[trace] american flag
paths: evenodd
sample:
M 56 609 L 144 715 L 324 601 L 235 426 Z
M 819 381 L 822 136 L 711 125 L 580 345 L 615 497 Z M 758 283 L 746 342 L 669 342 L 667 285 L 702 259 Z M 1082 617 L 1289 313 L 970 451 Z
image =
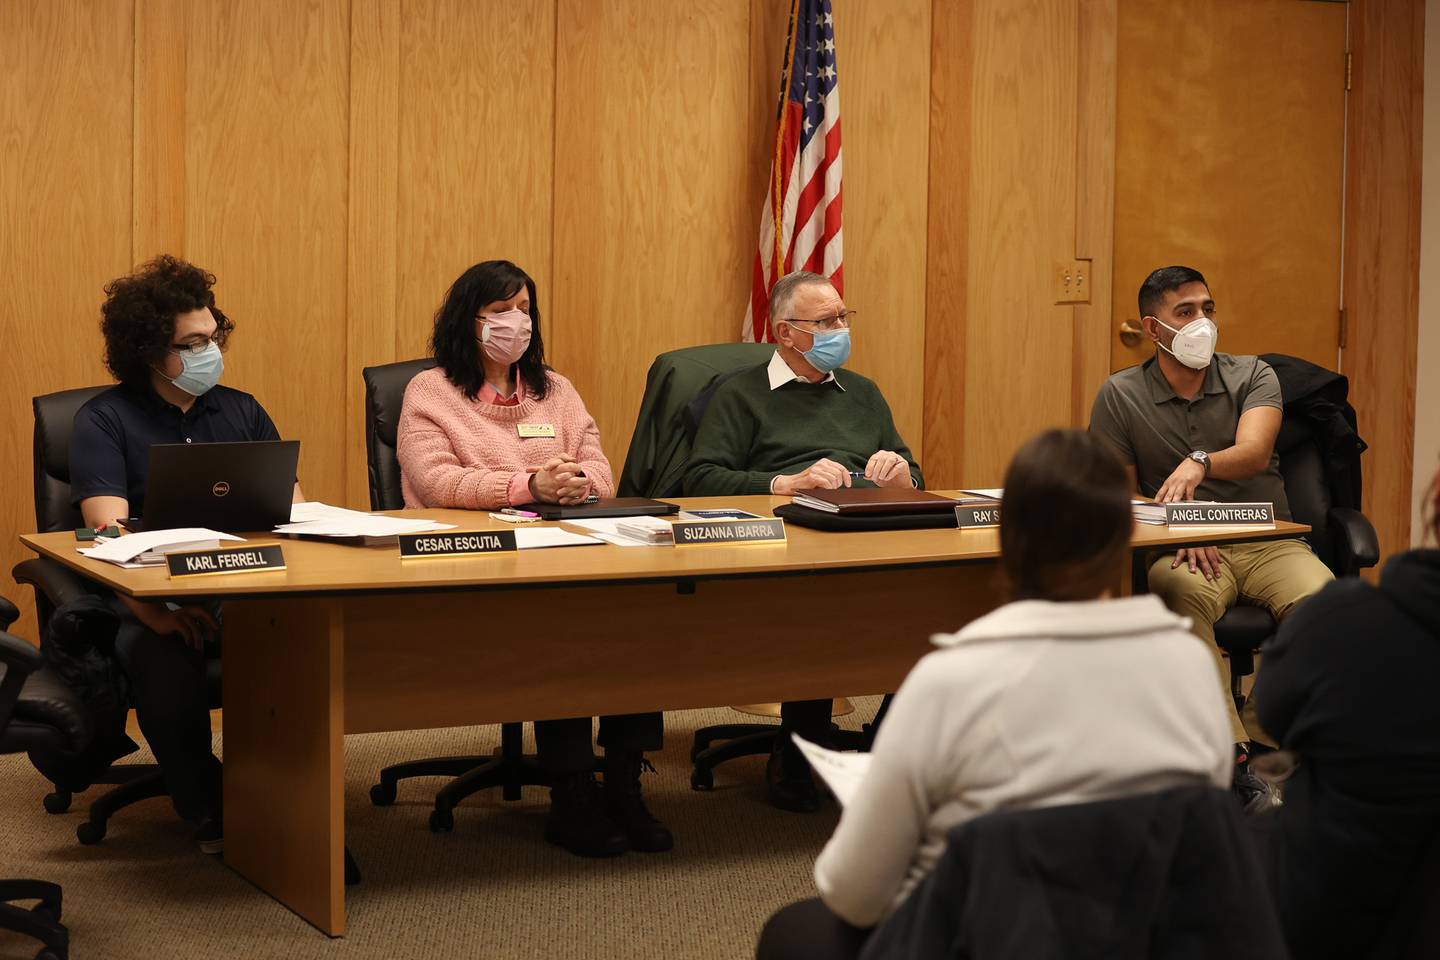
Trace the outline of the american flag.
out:
M 768 301 L 771 288 L 780 277 L 800 268 L 828 276 L 843 295 L 843 263 L 840 106 L 831 0 L 792 0 L 785 65 L 783 71 L 769 193 L 762 215 L 758 249 L 754 262 L 751 299 L 742 329 L 743 342 L 773 342 Z

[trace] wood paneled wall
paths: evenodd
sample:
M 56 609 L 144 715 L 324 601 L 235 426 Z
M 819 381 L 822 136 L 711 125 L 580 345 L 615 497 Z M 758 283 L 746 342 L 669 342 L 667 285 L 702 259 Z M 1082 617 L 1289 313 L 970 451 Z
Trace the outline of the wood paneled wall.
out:
M 0 521 L 0 565 L 21 559 L 13 535 L 30 527 L 30 396 L 105 380 L 97 320 L 104 282 L 162 251 L 187 257 L 218 274 L 218 298 L 237 323 L 225 381 L 258 394 L 286 435 L 302 439 L 302 481 L 311 498 L 366 505 L 361 367 L 423 355 L 433 314 L 453 278 L 475 261 L 508 256 L 536 276 L 552 360 L 584 394 L 617 471 L 623 462 L 649 361 L 666 348 L 738 338 L 765 189 L 789 0 L 606 0 L 111 0 L 105 3 L 17 1 L 0 5 L 0 250 L 12 278 L 0 292 L 0 431 L 7 442 Z M 1092 395 L 1107 372 L 1113 209 L 1116 0 L 834 0 L 844 122 L 846 301 L 860 311 L 853 367 L 877 380 L 933 485 L 995 484 L 1014 447 L 1043 426 L 1085 422 Z M 1054 265 L 1075 257 L 1093 259 L 1091 306 L 1057 306 L 1052 296 Z M 30 605 L 3 577 L 5 594 Z

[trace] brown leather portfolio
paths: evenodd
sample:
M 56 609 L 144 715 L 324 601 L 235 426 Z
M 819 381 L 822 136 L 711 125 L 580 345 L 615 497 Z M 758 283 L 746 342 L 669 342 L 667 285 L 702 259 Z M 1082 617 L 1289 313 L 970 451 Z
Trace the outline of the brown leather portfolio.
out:
M 808 489 L 797 491 L 792 501 L 797 504 L 842 515 L 871 514 L 910 514 L 952 511 L 958 502 L 954 499 L 921 490 L 870 487 L 872 488 Z

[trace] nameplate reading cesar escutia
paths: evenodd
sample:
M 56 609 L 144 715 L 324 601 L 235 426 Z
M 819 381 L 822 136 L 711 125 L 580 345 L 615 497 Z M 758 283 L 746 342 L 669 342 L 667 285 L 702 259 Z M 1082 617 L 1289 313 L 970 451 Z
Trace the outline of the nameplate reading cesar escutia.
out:
M 990 527 L 999 525 L 1001 517 L 1001 508 L 998 502 L 975 506 L 971 505 L 955 507 L 956 522 L 959 528 Z
M 517 550 L 516 537 L 514 530 L 450 532 L 400 535 L 398 539 L 401 559 L 450 557 L 499 552 L 512 552 Z
M 286 566 L 281 546 L 277 544 L 189 552 L 170 553 L 166 555 L 169 578 L 176 578 L 196 576 L 284 570 Z
M 1273 527 L 1275 523 L 1273 503 L 1171 503 L 1165 505 L 1165 519 L 1168 526 L 1181 528 L 1234 526 Z
M 778 517 L 752 520 L 721 520 L 672 523 L 675 546 L 688 546 L 708 544 L 783 543 L 786 539 L 784 521 Z

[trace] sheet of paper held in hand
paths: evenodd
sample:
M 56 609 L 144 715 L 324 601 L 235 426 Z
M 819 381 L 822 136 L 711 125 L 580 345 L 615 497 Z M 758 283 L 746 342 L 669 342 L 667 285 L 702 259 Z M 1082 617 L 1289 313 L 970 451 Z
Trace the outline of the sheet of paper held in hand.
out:
M 820 777 L 841 805 L 846 806 L 855 793 L 869 768 L 872 757 L 870 753 L 834 751 L 815 744 L 792 733 L 792 738 L 812 768 Z

